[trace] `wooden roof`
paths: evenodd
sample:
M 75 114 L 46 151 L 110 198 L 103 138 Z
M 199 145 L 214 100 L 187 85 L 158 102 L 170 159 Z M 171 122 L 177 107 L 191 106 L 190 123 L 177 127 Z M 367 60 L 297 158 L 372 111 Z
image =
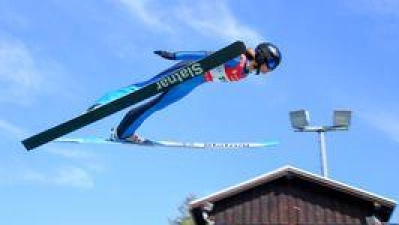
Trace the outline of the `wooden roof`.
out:
M 232 196 L 253 188 L 263 184 L 267 183 L 286 176 L 294 176 L 307 181 L 350 195 L 355 197 L 361 199 L 386 207 L 392 212 L 396 205 L 395 201 L 378 195 L 340 182 L 315 174 L 296 168 L 292 166 L 286 166 L 276 170 L 262 175 L 254 178 L 233 186 L 227 188 L 191 202 L 190 205 L 190 210 L 202 206 L 206 202 L 215 202 Z

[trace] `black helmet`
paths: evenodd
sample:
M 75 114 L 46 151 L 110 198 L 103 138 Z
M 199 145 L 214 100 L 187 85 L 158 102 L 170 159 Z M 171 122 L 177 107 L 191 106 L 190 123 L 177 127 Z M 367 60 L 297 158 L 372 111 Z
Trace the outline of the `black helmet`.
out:
M 266 64 L 267 68 L 271 71 L 275 69 L 279 64 L 281 60 L 281 54 L 278 48 L 274 45 L 270 43 L 266 42 L 265 42 L 258 45 L 255 50 L 255 60 L 257 64 L 257 74 L 259 74 L 260 68 L 260 66 L 264 63 Z

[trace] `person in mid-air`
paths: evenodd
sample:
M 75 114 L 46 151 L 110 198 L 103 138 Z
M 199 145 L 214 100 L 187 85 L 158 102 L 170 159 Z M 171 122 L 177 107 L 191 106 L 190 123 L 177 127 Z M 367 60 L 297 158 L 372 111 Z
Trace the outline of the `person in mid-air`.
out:
M 186 96 L 197 87 L 202 84 L 215 81 L 228 82 L 238 81 L 246 77 L 254 71 L 256 75 L 265 74 L 274 70 L 280 64 L 281 58 L 281 53 L 275 45 L 265 42 L 258 45 L 255 50 L 248 48 L 244 54 L 227 62 L 226 63 L 207 72 L 202 75 L 190 79 L 180 84 L 175 86 L 143 104 L 130 110 L 125 116 L 115 130 L 114 128 L 110 139 L 117 140 L 124 140 L 136 143 L 141 143 L 146 140 L 135 133 L 136 131 L 145 120 L 155 112 L 160 110 L 180 100 Z M 176 52 L 162 51 L 154 51 L 154 53 L 168 60 L 180 60 L 180 62 L 160 73 L 154 77 L 146 81 L 130 85 L 124 88 L 108 93 L 102 97 L 93 105 L 88 109 L 89 111 L 107 103 L 137 90 L 147 85 L 154 83 L 175 72 L 181 68 L 196 60 L 199 60 L 211 54 L 211 52 L 201 51 L 180 51 Z

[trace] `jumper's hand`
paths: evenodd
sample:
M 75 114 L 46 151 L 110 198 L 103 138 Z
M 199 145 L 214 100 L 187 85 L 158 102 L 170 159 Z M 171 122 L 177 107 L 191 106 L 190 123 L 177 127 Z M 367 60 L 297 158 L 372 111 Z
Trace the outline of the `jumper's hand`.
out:
M 166 59 L 171 60 L 175 60 L 176 58 L 176 54 L 172 52 L 158 50 L 153 52 L 155 53 L 153 54 L 156 54 Z

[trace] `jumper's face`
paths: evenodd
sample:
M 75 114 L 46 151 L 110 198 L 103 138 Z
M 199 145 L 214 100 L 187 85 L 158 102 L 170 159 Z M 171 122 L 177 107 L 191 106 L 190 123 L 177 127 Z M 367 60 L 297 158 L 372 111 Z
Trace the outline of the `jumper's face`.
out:
M 260 67 L 259 70 L 261 74 L 265 74 L 270 71 L 264 62 Z

